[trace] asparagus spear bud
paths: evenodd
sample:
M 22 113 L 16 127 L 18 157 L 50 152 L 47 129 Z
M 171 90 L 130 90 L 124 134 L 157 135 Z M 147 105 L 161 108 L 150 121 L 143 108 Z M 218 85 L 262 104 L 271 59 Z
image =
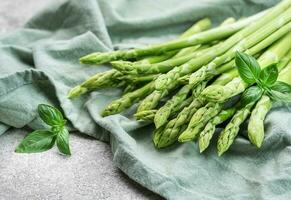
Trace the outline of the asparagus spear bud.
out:
M 187 129 L 179 136 L 178 141 L 181 142 L 185 142 L 190 141 L 196 138 L 197 136 L 204 127 L 209 120 L 215 116 L 220 112 L 222 108 L 222 104 L 210 102 L 203 107 L 199 109 L 195 113 L 192 117 L 189 124 L 188 125 Z
M 218 140 L 217 144 L 218 154 L 220 156 L 226 151 L 227 151 L 233 142 L 239 131 L 239 129 L 240 125 L 244 122 L 249 115 L 252 108 L 255 102 L 252 102 L 243 108 L 237 111 L 225 128 L 220 134 Z
M 223 110 L 216 116 L 209 121 L 206 125 L 203 131 L 200 133 L 199 138 L 199 145 L 200 153 L 202 153 L 209 145 L 215 131 L 217 125 L 218 125 L 224 122 L 230 118 L 231 117 L 232 117 L 235 112 L 236 109 L 234 107 L 224 110 Z
M 170 115 L 172 111 L 175 107 L 183 102 L 187 97 L 191 90 L 191 85 L 185 85 L 179 90 L 177 94 L 172 97 L 173 98 L 168 101 L 167 101 L 165 105 L 160 108 L 157 112 L 155 116 L 154 121 L 156 128 L 158 128 L 162 126 L 167 122 Z
M 127 85 L 123 91 L 123 95 L 124 95 L 135 90 L 136 89 L 137 89 L 136 85 L 130 85 L 132 84 L 128 85 Z
M 138 120 L 141 120 L 148 121 L 152 122 L 154 118 L 157 111 L 158 110 L 148 110 L 146 111 L 137 113 L 133 116 Z
M 152 92 L 154 88 L 153 86 L 154 86 L 153 82 L 151 82 L 146 85 L 132 92 L 125 94 L 123 97 L 112 102 L 105 108 L 102 114 L 102 116 L 106 116 L 119 113 L 123 111 L 127 108 L 129 107 L 143 98 L 151 92 Z
M 119 72 L 115 70 L 110 70 L 104 72 L 98 73 L 93 76 L 92 77 L 81 84 L 73 88 L 69 91 L 68 96 L 69 98 L 73 98 L 81 95 L 96 89 L 107 87 L 120 87 L 124 85 L 126 83 L 123 81 L 121 81 L 116 78 L 120 76 L 123 75 Z
M 208 87 L 203 91 L 201 95 L 209 101 L 222 102 L 226 101 L 229 98 L 241 93 L 242 92 L 246 89 L 247 85 L 246 83 L 241 80 L 241 78 L 237 77 L 230 82 L 224 86 L 216 85 L 212 85 Z
M 146 111 L 145 111 L 137 113 L 134 115 L 137 120 L 151 121 L 152 123 L 154 120 L 155 115 L 157 111 L 158 110 L 148 110 Z M 170 114 L 169 118 L 172 118 L 177 116 L 181 110 L 187 106 L 189 106 L 192 101 L 193 101 L 193 97 L 190 97 L 188 98 L 172 109 L 171 113 Z
M 247 26 L 251 23 L 259 19 L 259 18 L 266 13 L 260 13 L 251 17 L 229 25 L 212 29 L 211 30 L 196 34 L 188 38 L 174 40 L 166 43 L 148 46 L 140 49 L 122 50 L 111 52 L 106 52 L 104 53 L 98 52 L 90 54 L 81 58 L 80 57 L 80 62 L 86 64 L 99 64 L 121 59 L 126 60 L 139 57 L 141 56 L 158 55 L 162 54 L 166 52 L 191 46 L 208 43 L 212 41 L 219 40 L 227 37 Z M 286 5 L 288 7 L 289 5 L 286 1 L 276 6 L 282 8 L 280 12 L 285 9 Z
M 166 60 L 162 62 L 151 64 L 147 63 L 143 64 L 138 62 L 118 61 L 115 61 L 111 62 L 112 66 L 117 70 L 123 73 L 128 74 L 150 74 L 163 73 L 167 72 L 175 67 L 185 63 L 190 60 L 194 58 L 204 54 L 206 51 L 210 49 L 208 45 L 204 45 L 198 50 L 182 56 L 176 57 Z
M 264 121 L 266 115 L 271 108 L 272 106 L 272 102 L 270 98 L 268 96 L 264 95 L 258 102 L 256 106 L 253 110 L 251 115 L 248 127 L 248 136 L 252 144 L 256 145 L 259 149 L 261 147 L 264 137 L 264 125 L 263 121 Z

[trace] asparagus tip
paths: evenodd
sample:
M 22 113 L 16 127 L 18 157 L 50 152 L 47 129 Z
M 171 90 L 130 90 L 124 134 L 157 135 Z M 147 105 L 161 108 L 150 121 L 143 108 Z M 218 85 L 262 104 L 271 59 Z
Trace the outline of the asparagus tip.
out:
M 70 99 L 76 97 L 77 97 L 87 92 L 88 90 L 89 89 L 79 86 L 77 86 L 73 88 L 69 91 L 68 95 L 68 99 L 69 97 Z
M 79 62 L 82 64 L 101 64 L 109 61 L 108 60 L 108 59 L 105 53 L 95 52 L 97 53 L 92 53 L 87 55 L 80 58 L 79 57 Z

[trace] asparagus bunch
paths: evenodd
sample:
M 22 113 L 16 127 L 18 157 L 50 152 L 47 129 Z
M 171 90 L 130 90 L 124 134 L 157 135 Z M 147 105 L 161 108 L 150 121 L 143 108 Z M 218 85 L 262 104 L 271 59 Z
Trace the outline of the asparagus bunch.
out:
M 229 121 L 220 135 L 218 141 L 218 154 L 221 155 L 230 147 L 238 133 L 240 126 L 250 114 L 249 138 L 252 143 L 260 148 L 264 137 L 263 121 L 273 102 L 278 98 L 289 99 L 290 71 L 289 67 L 284 68 L 291 58 L 291 0 L 283 0 L 277 6 L 248 18 L 236 21 L 232 18 L 227 19 L 220 26 L 210 29 L 211 22 L 207 18 L 199 21 L 191 27 L 176 40 L 160 44 L 152 45 L 137 49 L 121 50 L 102 53 L 96 52 L 80 58 L 80 62 L 84 64 L 98 64 L 110 62 L 113 69 L 95 75 L 71 90 L 68 96 L 72 98 L 101 88 L 114 87 L 124 89 L 122 97 L 111 102 L 104 110 L 101 115 L 106 116 L 120 113 L 134 104 L 138 104 L 137 110 L 134 115 L 137 120 L 143 120 L 154 124 L 156 128 L 153 135 L 153 143 L 158 148 L 164 148 L 176 142 L 186 142 L 198 139 L 200 152 L 205 151 L 209 145 L 217 126 L 221 126 L 224 122 Z M 261 77 L 253 80 L 252 72 L 257 70 L 257 74 L 262 73 L 262 77 L 273 76 L 280 71 L 279 82 L 274 78 L 260 81 Z M 231 98 L 243 93 L 236 103 Z M 245 75 L 242 69 L 251 71 Z M 281 63 L 275 67 L 269 64 Z M 255 98 L 252 102 L 248 102 L 250 98 Z M 255 58 L 259 57 L 258 64 Z M 270 81 L 274 79 L 276 84 Z M 239 63 L 239 59 L 244 61 Z

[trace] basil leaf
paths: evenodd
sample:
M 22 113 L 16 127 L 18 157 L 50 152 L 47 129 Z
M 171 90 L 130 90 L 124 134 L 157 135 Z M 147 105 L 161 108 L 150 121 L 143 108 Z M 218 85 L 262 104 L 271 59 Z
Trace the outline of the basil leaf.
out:
M 289 93 L 283 93 L 278 91 L 272 90 L 269 92 L 269 96 L 273 99 L 272 100 L 284 102 L 291 102 L 291 94 Z
M 245 82 L 248 84 L 252 84 L 256 82 L 259 78 L 260 70 L 261 72 L 260 66 L 254 57 L 248 55 L 244 53 L 238 52 L 236 52 L 235 61 L 240 76 L 243 80 Z
M 71 155 L 69 144 L 69 133 L 67 129 L 65 128 L 64 128 L 59 131 L 61 132 L 58 132 L 56 141 L 57 145 L 58 148 L 60 152 L 66 155 Z
M 23 140 L 17 147 L 15 151 L 15 152 L 20 153 L 31 153 L 42 152 L 51 149 L 55 143 L 56 136 L 53 132 L 46 130 L 37 130 L 27 135 Z
M 62 113 L 56 108 L 52 106 L 44 104 L 40 104 L 39 106 L 38 104 L 38 109 L 39 115 L 43 121 L 47 124 L 51 126 L 64 126 L 66 122 L 66 120 L 64 120 Z
M 246 91 L 242 94 L 241 101 L 241 107 L 244 107 L 252 102 L 254 102 L 260 99 L 263 93 L 263 91 L 260 87 L 256 86 L 252 86 L 245 90 Z
M 271 86 L 271 88 L 272 90 L 287 94 L 291 94 L 291 87 L 290 85 L 286 83 L 281 81 L 277 81 L 276 83 L 275 81 L 275 84 Z
M 276 81 L 278 77 L 278 73 L 277 64 L 272 64 L 263 69 L 260 73 L 260 79 L 263 85 L 267 86 L 268 87 L 272 86 Z

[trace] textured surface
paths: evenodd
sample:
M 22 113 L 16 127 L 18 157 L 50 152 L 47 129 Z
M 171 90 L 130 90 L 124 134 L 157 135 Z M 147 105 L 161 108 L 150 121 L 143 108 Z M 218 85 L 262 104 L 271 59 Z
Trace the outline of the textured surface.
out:
M 89 199 L 115 199 L 160 199 L 154 194 L 148 191 L 129 179 L 112 165 L 112 155 L 109 146 L 103 143 L 84 136 L 73 134 L 71 136 L 71 145 L 73 155 L 70 157 L 64 157 L 60 155 L 56 148 L 47 152 L 36 154 L 31 154 L 27 155 L 14 153 L 14 148 L 22 139 L 26 132 L 22 130 L 11 130 L 1 136 L 0 141 L 0 200 L 15 200 L 28 199 L 32 200 L 43 199 L 55 200 L 60 199 L 68 200 L 73 199 L 80 199 L 84 200 Z
M 28 131 L 21 130 L 11 130 L 0 137 L 0 200 L 8 200 L 12 199 L 16 200 L 27 199 L 33 200 L 40 199 L 47 199 L 51 200 L 62 199 L 120 199 L 161 199 L 161 198 L 132 181 L 112 164 L 112 154 L 109 145 L 99 141 L 94 140 L 90 138 L 75 134 L 71 135 L 71 143 L 73 151 L 73 155 L 69 158 L 65 158 L 57 153 L 56 149 L 41 154 L 21 155 L 14 153 L 14 149 Z M 30 0 L 1 0 L 0 7 L 0 19 L 1 33 L 13 30 L 21 26 L 34 14 L 50 1 Z

